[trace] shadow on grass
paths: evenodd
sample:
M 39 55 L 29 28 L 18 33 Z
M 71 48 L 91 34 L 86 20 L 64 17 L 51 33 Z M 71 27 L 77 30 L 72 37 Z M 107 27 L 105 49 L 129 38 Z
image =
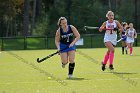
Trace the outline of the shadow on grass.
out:
M 140 55 L 134 54 L 134 55 L 131 56 L 140 56 Z
M 139 73 L 135 73 L 127 72 L 109 72 L 107 73 L 119 74 L 137 74 Z
M 66 80 L 80 80 L 78 81 L 83 80 L 88 80 L 84 78 L 72 77 L 74 78 L 66 78 Z

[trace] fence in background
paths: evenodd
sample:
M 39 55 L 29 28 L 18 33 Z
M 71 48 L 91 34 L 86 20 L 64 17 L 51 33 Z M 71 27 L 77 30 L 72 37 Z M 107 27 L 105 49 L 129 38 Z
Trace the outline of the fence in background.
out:
M 55 41 L 54 37 L 40 36 L 36 37 L 1 37 L 0 40 L 1 50 L 25 50 L 40 49 L 52 49 L 56 48 L 55 44 L 54 40 Z M 103 39 L 104 35 L 102 34 L 84 34 L 86 35 L 81 35 L 81 38 L 83 38 L 83 45 L 80 45 L 76 47 L 78 48 L 101 48 L 105 47 L 103 41 Z M 140 46 L 140 34 L 138 34 L 138 36 L 137 40 L 135 40 L 134 46 Z M 117 45 L 117 47 L 120 47 L 121 46 L 121 42 L 120 41 Z

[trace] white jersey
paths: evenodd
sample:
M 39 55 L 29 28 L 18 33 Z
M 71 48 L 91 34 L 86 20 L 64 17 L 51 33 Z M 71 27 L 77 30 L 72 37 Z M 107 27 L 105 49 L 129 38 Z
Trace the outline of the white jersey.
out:
M 118 44 L 117 43 L 117 32 L 113 30 L 106 30 L 104 38 L 104 43 L 109 41 L 114 45 Z M 108 28 L 113 29 L 117 27 L 117 25 L 115 21 L 115 20 L 111 23 L 107 21 L 106 22 L 106 28 Z
M 134 41 L 135 29 L 134 28 L 132 29 L 129 28 L 127 33 L 127 37 L 126 42 L 129 43 L 133 43 Z

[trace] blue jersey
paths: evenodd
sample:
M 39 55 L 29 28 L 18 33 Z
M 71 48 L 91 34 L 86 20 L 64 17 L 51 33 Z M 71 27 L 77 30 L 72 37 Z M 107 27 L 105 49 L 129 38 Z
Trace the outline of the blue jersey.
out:
M 123 38 L 122 41 L 126 41 L 127 36 L 125 35 L 126 31 L 124 28 L 122 34 L 121 38 Z
M 61 27 L 60 30 L 60 43 L 66 44 L 70 44 L 73 40 L 73 36 L 74 36 L 73 32 L 69 24 L 68 27 L 68 31 L 66 32 L 65 33 Z
M 68 25 L 68 31 L 66 32 L 65 33 L 61 27 L 60 30 L 60 50 L 64 49 L 66 50 L 61 51 L 61 53 L 66 52 L 73 50 L 76 50 L 76 46 L 75 45 L 67 49 L 64 48 L 68 47 L 73 41 L 73 37 L 74 35 L 70 25 Z
M 127 30 L 123 29 L 122 34 L 123 35 L 125 35 L 126 31 Z

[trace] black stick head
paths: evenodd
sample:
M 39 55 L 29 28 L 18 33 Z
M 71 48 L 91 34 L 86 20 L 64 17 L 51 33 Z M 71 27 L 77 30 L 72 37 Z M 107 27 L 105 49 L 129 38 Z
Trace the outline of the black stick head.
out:
M 84 30 L 87 31 L 87 26 L 84 26 Z
M 37 62 L 40 63 L 39 57 L 38 59 L 37 57 Z
M 47 57 L 46 57 L 42 59 L 37 58 L 37 62 L 40 63 L 47 59 Z

